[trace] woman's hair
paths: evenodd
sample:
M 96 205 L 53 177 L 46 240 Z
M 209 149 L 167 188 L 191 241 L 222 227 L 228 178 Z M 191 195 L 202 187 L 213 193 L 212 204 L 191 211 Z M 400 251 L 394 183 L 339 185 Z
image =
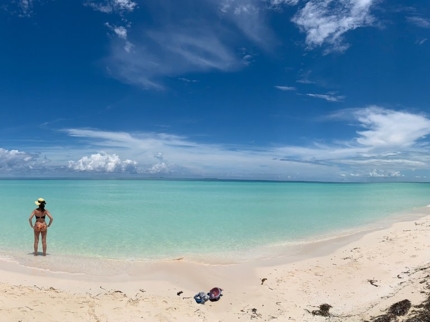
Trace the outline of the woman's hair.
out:
M 45 202 L 41 202 L 39 205 L 39 208 L 44 209 L 45 207 L 46 202 L 45 204 Z

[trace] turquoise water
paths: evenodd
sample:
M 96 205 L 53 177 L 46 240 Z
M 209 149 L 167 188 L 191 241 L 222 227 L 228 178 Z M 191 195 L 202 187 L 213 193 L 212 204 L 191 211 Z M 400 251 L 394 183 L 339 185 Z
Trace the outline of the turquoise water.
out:
M 28 222 L 29 215 L 35 207 L 34 201 L 41 196 L 47 200 L 47 208 L 55 219 L 48 235 L 48 251 L 50 259 L 55 258 L 68 262 L 98 258 L 119 261 L 142 261 L 180 258 L 201 261 L 230 262 L 270 256 L 277 246 L 301 243 L 333 235 L 337 235 L 362 227 L 368 227 L 380 221 L 410 210 L 430 204 L 430 184 L 396 183 L 362 184 L 304 183 L 254 182 L 125 180 L 2 180 L 0 184 L 0 201 L 3 206 L 2 225 L 4 229 L 0 235 L 0 255 L 28 263 L 32 251 L 33 233 Z

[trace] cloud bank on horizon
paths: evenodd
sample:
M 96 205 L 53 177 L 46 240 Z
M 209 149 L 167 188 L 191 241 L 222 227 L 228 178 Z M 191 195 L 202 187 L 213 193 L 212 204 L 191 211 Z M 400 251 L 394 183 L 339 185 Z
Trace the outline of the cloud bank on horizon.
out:
M 430 165 L 428 136 L 430 127 L 427 86 L 430 66 L 425 65 L 425 53 L 429 53 L 430 7 L 414 0 L 407 8 L 400 0 L 394 3 L 378 0 L 214 0 L 191 1 L 85 0 L 74 3 L 69 7 L 56 0 L 15 0 L 2 5 L 1 14 L 8 17 L 1 27 L 9 27 L 11 38 L 0 36 L 8 49 L 1 55 L 6 72 L 0 79 L 5 88 L 0 93 L 0 103 L 8 107 L 7 117 L 11 121 L 0 130 L 4 139 L 0 149 L 0 176 L 92 176 L 198 178 L 352 181 L 381 179 L 426 181 Z M 82 25 L 78 28 L 67 18 L 60 24 L 58 20 L 68 9 L 81 15 Z M 27 123 L 23 117 L 34 110 L 45 117 L 36 124 Z M 42 45 L 32 54 L 32 39 L 40 39 Z M 54 24 L 59 34 L 47 33 Z M 48 46 L 55 39 L 59 42 L 55 48 Z M 398 29 L 406 30 L 398 37 Z

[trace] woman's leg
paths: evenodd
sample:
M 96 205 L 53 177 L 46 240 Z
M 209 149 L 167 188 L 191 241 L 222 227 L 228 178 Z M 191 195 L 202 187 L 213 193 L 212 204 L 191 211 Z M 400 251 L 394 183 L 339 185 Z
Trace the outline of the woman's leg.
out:
M 38 254 L 38 250 L 39 236 L 40 232 L 35 229 L 34 232 L 34 255 L 37 256 Z
M 43 255 L 46 256 L 47 245 L 46 241 L 47 233 L 47 229 L 45 229 L 45 230 L 41 232 L 42 236 L 42 241 L 43 251 Z

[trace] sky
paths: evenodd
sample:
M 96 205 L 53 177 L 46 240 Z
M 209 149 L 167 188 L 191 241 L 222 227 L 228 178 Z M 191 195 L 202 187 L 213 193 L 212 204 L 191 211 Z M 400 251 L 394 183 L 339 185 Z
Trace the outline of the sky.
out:
M 426 182 L 430 180 L 430 2 L 418 0 L 158 0 L 1 0 L 0 5 L 0 174 L 1 178 L 169 178 L 358 182 L 391 181 L 411 181 Z

